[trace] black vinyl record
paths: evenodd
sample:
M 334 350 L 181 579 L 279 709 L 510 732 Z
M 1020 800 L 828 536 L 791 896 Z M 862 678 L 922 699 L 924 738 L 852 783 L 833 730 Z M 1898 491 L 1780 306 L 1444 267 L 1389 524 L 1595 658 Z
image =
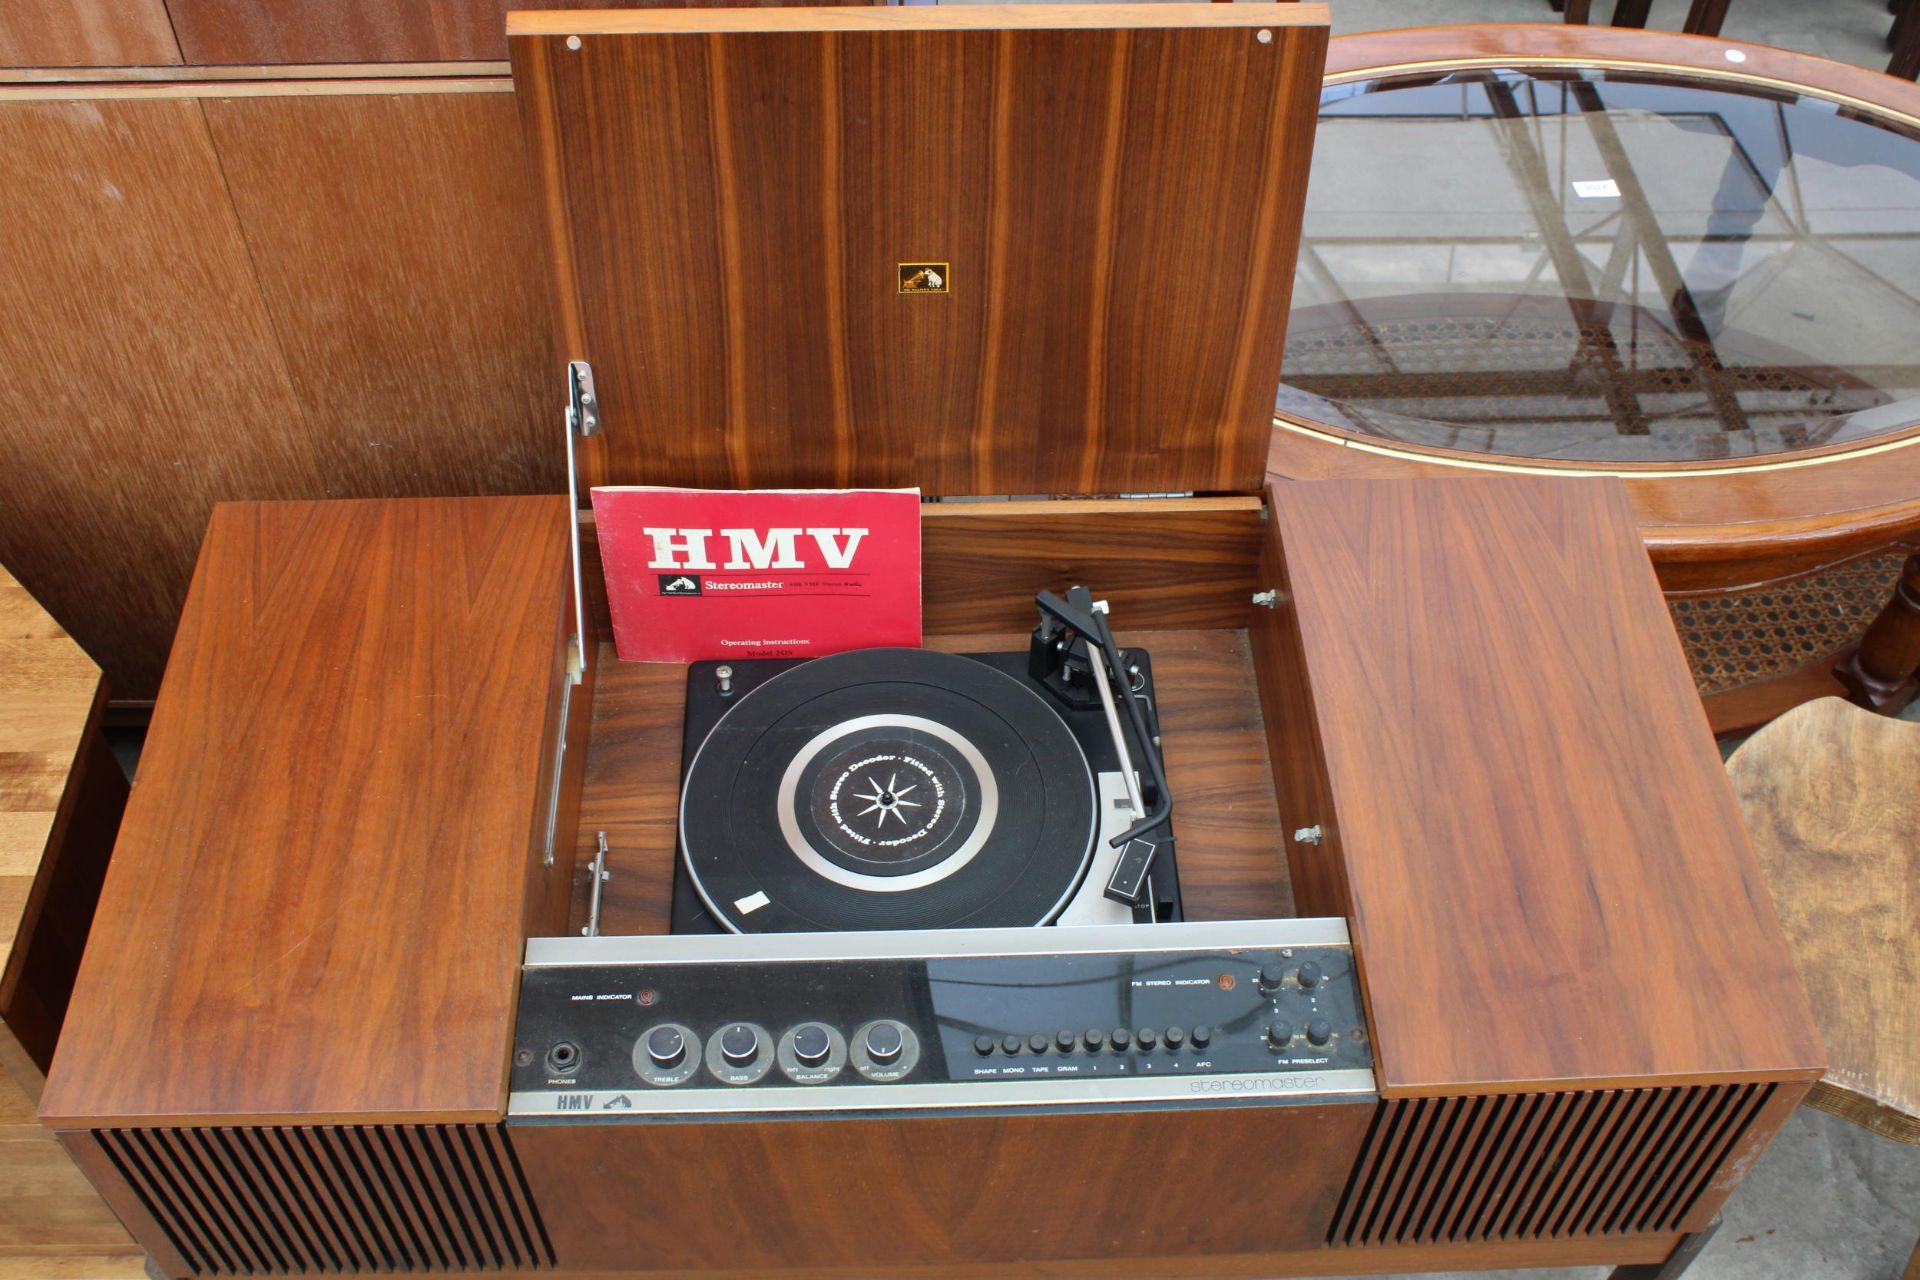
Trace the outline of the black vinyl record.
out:
M 687 873 L 715 920 L 737 932 L 1044 925 L 1068 903 L 1090 863 L 1096 820 L 1093 775 L 1079 744 L 1054 709 L 1021 682 L 970 658 L 915 649 L 871 649 L 808 661 L 768 680 L 726 713 L 701 745 L 687 771 L 681 807 L 681 842 Z

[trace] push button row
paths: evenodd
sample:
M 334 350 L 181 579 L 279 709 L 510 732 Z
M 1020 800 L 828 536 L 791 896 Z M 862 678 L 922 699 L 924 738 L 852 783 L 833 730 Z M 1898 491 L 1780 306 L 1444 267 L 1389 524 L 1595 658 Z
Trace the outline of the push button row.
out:
M 998 1052 L 1010 1057 L 1024 1053 L 1039 1055 L 1054 1050 L 1067 1055 L 1081 1049 L 1091 1053 L 1106 1048 L 1120 1053 L 1132 1049 L 1151 1051 L 1163 1045 L 1170 1050 L 1178 1050 L 1190 1044 L 1194 1049 L 1204 1049 L 1211 1041 L 1212 1032 L 1208 1026 L 1198 1026 L 1189 1031 L 1174 1025 L 1162 1032 L 1150 1027 L 1138 1028 L 1090 1029 L 1082 1033 L 1063 1029 L 1051 1038 L 1038 1032 L 1024 1037 L 1011 1033 L 997 1038 L 986 1033 L 976 1037 L 974 1047 L 977 1054 L 984 1057 Z

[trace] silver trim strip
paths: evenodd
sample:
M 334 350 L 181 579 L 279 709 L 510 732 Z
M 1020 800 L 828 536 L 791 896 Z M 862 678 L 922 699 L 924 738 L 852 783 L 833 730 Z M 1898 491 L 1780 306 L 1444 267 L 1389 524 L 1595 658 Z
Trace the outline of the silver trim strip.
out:
M 582 1093 L 554 1091 L 510 1094 L 508 1116 L 560 1116 L 581 1122 L 602 1121 L 629 1116 L 949 1109 L 1010 1106 L 1060 1106 L 1165 1102 L 1196 1103 L 1263 1098 L 1286 1101 L 1309 1098 L 1366 1096 L 1376 1092 L 1373 1072 L 1359 1067 L 1315 1072 L 1118 1078 L 787 1087 L 674 1089 L 658 1088 L 592 1092 L 584 1108 L 576 1101 Z M 622 1096 L 629 1101 L 623 1106 L 609 1106 Z M 573 1103 L 562 1110 L 562 1097 Z
M 524 959 L 528 967 L 789 961 L 1148 952 L 1351 945 L 1346 921 L 1338 916 L 1233 921 L 940 930 L 698 935 L 688 934 L 529 938 Z

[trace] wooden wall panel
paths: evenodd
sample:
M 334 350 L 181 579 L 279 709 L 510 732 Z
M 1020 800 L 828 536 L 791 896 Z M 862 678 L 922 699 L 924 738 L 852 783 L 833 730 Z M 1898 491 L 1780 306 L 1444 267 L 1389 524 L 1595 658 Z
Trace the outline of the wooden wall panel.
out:
M 320 490 L 323 481 L 259 295 L 198 104 L 190 99 L 0 102 L 0 154 L 7 158 L 0 187 L 0 464 L 0 559 L 104 668 L 120 696 L 149 696 L 155 688 L 207 516 L 215 499 L 243 492 L 270 497 Z
M 439 61 L 505 58 L 505 15 L 509 9 L 640 8 L 661 6 L 663 0 L 301 0 L 165 0 L 187 61 L 200 64 L 244 64 Z M 844 0 L 672 0 L 676 7 L 701 7 L 717 4 L 739 7 L 820 5 Z
M 220 499 L 558 492 L 565 484 L 559 430 L 562 379 L 551 357 L 544 283 L 511 96 L 481 81 L 454 91 L 241 94 L 204 100 L 183 92 L 144 101 L 114 89 L 67 101 L 51 90 L 0 91 L 0 145 L 11 178 L 0 190 L 0 301 L 8 315 L 0 339 L 0 558 L 107 671 L 117 698 L 146 699 L 154 694 L 211 504 Z
M 181 57 L 163 0 L 0 0 L 0 67 L 153 66 L 181 63 Z
M 209 98 L 204 110 L 325 487 L 310 496 L 399 496 L 556 491 L 564 487 L 562 436 L 563 374 L 551 355 L 544 265 L 534 224 L 513 99 L 504 92 Z

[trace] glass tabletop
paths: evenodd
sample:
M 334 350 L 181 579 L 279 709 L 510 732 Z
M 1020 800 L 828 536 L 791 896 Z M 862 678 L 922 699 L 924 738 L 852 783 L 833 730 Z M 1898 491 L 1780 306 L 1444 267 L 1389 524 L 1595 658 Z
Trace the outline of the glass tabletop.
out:
M 1920 132 L 1828 101 L 1726 79 L 1663 73 L 1531 68 L 1426 73 L 1334 84 L 1324 90 L 1277 412 L 1407 444 L 1531 458 L 1623 464 L 1734 459 L 1827 447 L 1903 430 L 1920 421 Z

